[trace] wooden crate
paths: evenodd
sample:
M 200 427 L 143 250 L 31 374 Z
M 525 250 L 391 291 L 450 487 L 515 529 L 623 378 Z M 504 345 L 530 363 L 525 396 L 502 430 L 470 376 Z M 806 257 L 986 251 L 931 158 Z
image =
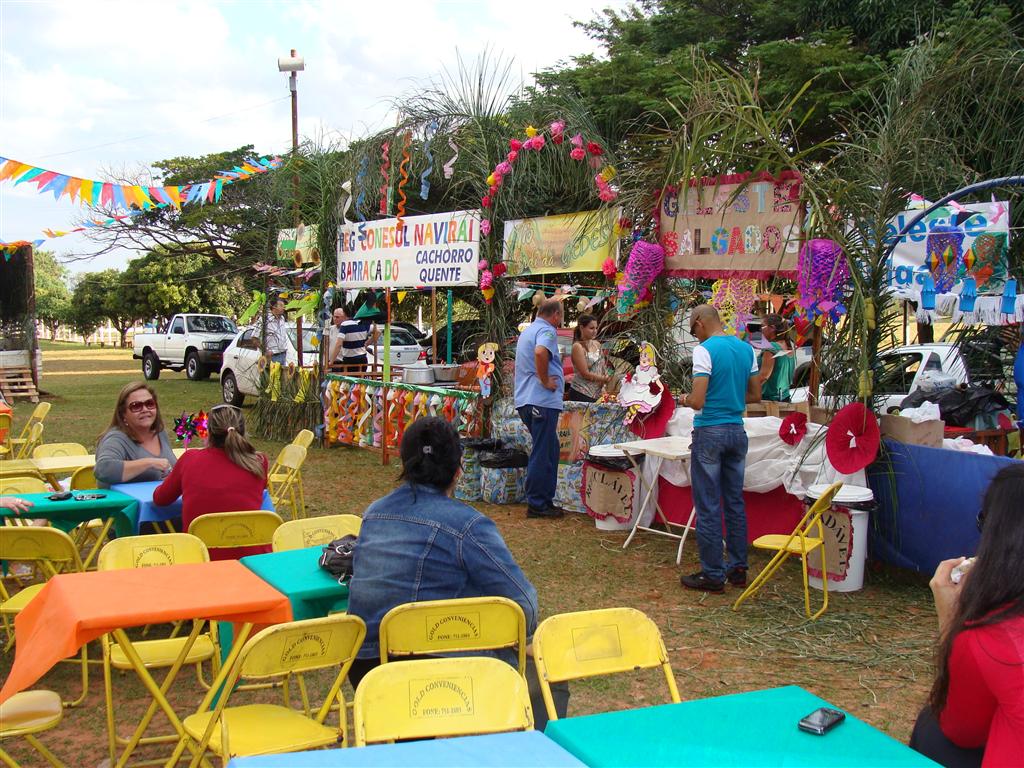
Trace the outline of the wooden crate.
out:
M 783 418 L 787 415 L 794 412 L 800 412 L 806 415 L 810 415 L 810 407 L 807 402 L 797 403 L 790 403 L 767 401 L 762 401 L 759 403 L 752 403 L 747 405 L 745 416 L 749 418 L 768 416 Z
M 17 398 L 27 399 L 33 402 L 38 402 L 39 398 L 37 390 L 33 381 L 30 369 L 26 367 L 6 367 L 0 369 L 0 392 L 6 400 L 11 401 Z

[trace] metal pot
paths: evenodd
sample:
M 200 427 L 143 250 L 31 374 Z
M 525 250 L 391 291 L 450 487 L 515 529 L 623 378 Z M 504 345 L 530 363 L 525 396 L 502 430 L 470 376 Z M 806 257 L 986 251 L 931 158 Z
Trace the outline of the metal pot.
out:
M 415 385 L 433 385 L 435 380 L 434 372 L 431 368 L 423 366 L 410 366 L 403 369 L 403 383 Z
M 433 372 L 434 378 L 437 382 L 450 383 L 457 382 L 459 365 L 450 365 L 436 364 L 429 367 Z

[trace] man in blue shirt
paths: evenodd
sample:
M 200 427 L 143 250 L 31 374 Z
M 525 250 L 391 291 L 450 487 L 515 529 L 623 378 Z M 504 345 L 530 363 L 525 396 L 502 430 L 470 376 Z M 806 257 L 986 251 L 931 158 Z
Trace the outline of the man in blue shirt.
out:
M 700 305 L 692 311 L 690 332 L 701 343 L 694 349 L 692 392 L 681 397 L 680 404 L 696 409 L 691 447 L 691 471 L 693 499 L 697 514 L 696 529 L 701 571 L 681 578 L 683 587 L 721 594 L 726 580 L 738 587 L 746 585 L 747 559 L 747 530 L 743 492 L 743 482 L 748 441 L 743 425 L 743 416 L 747 402 L 759 402 L 761 389 L 753 347 L 724 331 L 717 309 L 709 305 Z M 723 511 L 726 531 L 725 541 L 728 563 L 723 567 L 722 536 Z
M 517 343 L 515 361 L 514 404 L 531 435 L 533 443 L 526 475 L 527 517 L 560 517 L 565 513 L 553 504 L 556 487 L 559 457 L 558 420 L 563 407 L 564 377 L 561 357 L 558 350 L 556 329 L 562 325 L 563 309 L 561 301 L 550 299 L 539 305 L 536 319 L 520 336 Z

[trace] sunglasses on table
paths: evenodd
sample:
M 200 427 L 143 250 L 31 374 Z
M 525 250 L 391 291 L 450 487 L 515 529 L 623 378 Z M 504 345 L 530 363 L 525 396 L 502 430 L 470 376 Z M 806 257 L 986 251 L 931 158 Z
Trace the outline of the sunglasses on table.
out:
M 138 413 L 145 409 L 146 410 L 156 410 L 156 401 L 151 398 L 146 400 L 135 401 L 127 404 L 127 411 L 134 413 Z

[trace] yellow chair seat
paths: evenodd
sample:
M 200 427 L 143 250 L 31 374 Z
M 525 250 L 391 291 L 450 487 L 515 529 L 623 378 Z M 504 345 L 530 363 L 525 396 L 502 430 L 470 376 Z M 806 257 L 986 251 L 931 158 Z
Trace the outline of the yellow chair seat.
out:
M 289 476 L 288 474 L 279 474 L 275 473 L 268 476 L 268 482 L 282 483 L 288 480 Z
M 17 693 L 0 706 L 0 737 L 7 737 L 27 733 L 33 733 L 53 727 L 61 720 L 63 711 L 61 698 L 57 693 L 47 690 L 33 690 Z
M 298 751 L 338 743 L 339 730 L 318 723 L 299 712 L 279 705 L 263 704 L 251 704 L 226 709 L 223 714 L 227 724 L 230 751 L 232 756 L 246 756 Z M 213 712 L 206 712 L 187 717 L 183 723 L 185 731 L 196 741 L 201 740 Z M 214 728 L 209 744 L 214 753 L 223 754 L 219 722 Z
M 45 585 L 44 583 L 30 585 L 24 588 L 7 600 L 0 603 L 0 613 L 7 614 L 15 614 L 24 609 L 32 598 L 42 590 Z
M 160 668 L 169 667 L 173 665 L 188 637 L 171 638 L 134 642 L 133 646 L 138 653 L 146 668 Z M 189 652 L 184 663 L 189 665 L 210 659 L 216 650 L 210 636 L 202 633 L 196 640 Z M 110 651 L 110 659 L 113 668 L 125 670 L 133 668 L 119 644 L 112 644 Z
M 791 535 L 785 534 L 769 534 L 757 538 L 753 543 L 754 547 L 779 551 L 785 551 L 795 554 L 805 554 L 815 550 L 823 544 L 823 539 L 815 537 L 805 537 L 802 541 L 798 536 L 789 541 Z

